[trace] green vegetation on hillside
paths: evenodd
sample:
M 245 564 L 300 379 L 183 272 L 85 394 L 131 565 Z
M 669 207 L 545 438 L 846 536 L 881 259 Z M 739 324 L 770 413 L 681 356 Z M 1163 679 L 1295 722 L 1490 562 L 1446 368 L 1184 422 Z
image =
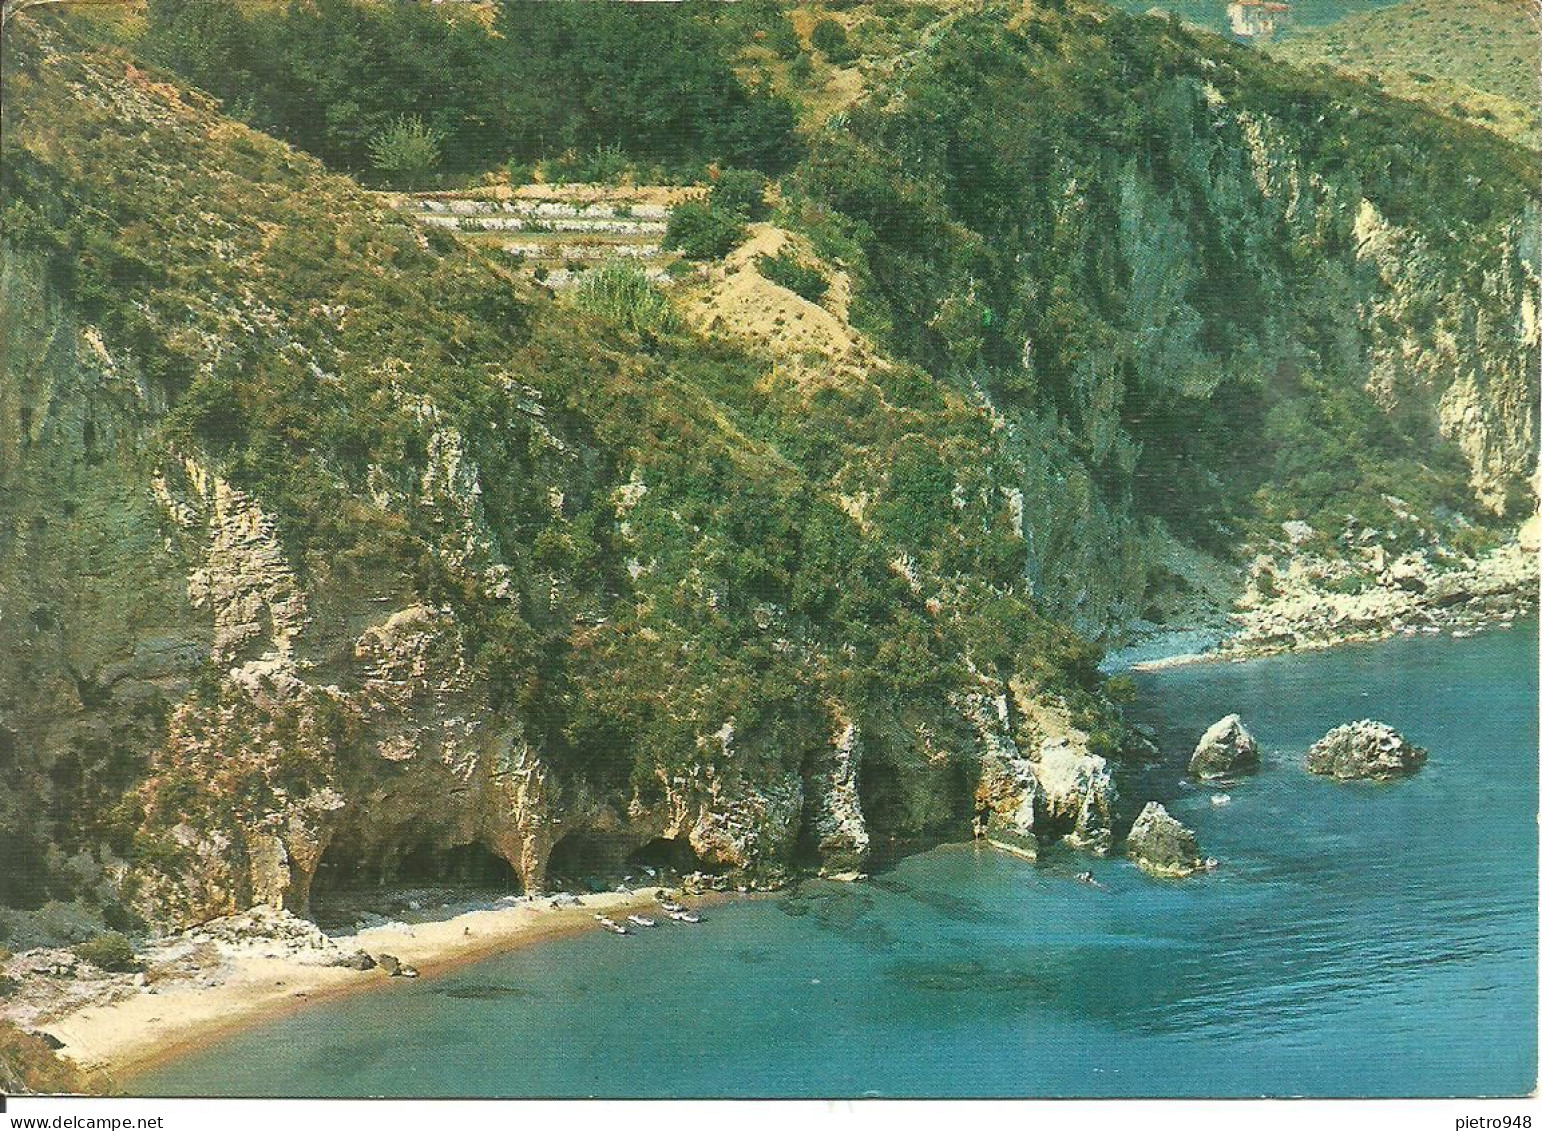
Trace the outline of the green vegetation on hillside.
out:
M 1389 417 L 1364 388 L 1367 341 L 1359 324 L 1365 275 L 1354 259 L 1354 215 L 1337 202 L 1363 195 L 1391 222 L 1415 229 L 1474 272 L 1497 261 L 1507 228 L 1534 200 L 1535 175 L 1524 152 L 1365 91 L 1351 82 L 1288 73 L 1249 50 L 1198 37 L 1170 21 L 1079 8 L 1060 14 L 1037 10 L 1017 20 L 995 9 L 956 19 L 931 50 L 824 136 L 795 179 L 806 225 L 833 251 L 859 263 L 867 328 L 918 365 L 983 390 L 1018 419 L 1067 430 L 1074 451 L 1112 506 L 1160 518 L 1199 541 L 1219 545 L 1236 538 L 1235 519 L 1303 517 L 1328 523 L 1394 489 L 1423 507 L 1470 507 L 1464 461 L 1415 417 Z M 1281 176 L 1322 178 L 1317 199 L 1294 205 L 1258 188 L 1264 176 L 1239 123 L 1268 121 Z
M 648 342 L 617 337 L 613 319 L 582 314 L 587 302 L 616 307 L 611 287 L 578 296 L 577 310 L 526 288 L 454 241 L 431 239 L 313 161 L 57 30 L 8 35 L 3 228 L 10 262 L 40 264 L 54 303 L 100 329 L 106 348 L 167 406 L 95 475 L 135 480 L 169 453 L 196 453 L 275 518 L 283 548 L 320 617 L 369 593 L 449 611 L 466 636 L 467 679 L 486 683 L 495 715 L 515 720 L 562 782 L 597 796 L 656 800 L 661 781 L 707 759 L 701 737 L 733 719 L 738 745 L 720 772 L 777 781 L 828 740 L 832 703 L 861 723 L 873 772 L 904 776 L 943 749 L 966 761 L 972 746 L 953 700 L 973 663 L 1065 697 L 1108 752 L 1120 744 L 1118 716 L 1098 696 L 1097 649 L 1041 615 L 1022 576 L 1022 543 L 990 481 L 996 452 L 988 420 L 918 370 L 901 408 L 858 388 L 808 407 L 768 380 L 768 360 L 675 330 L 656 310 L 645 314 Z M 144 870 L 187 875 L 197 867 L 172 829 L 189 825 L 241 841 L 244 819 L 321 794 L 362 767 L 347 718 L 321 709 L 303 723 L 264 715 L 213 673 L 196 681 L 183 711 L 224 722 L 191 747 L 123 760 L 111 745 L 75 751 L 92 796 L 61 780 L 57 807 L 14 814 L 14 834 L 89 846 L 96 836 Z M 449 434 L 478 470 L 475 549 L 468 558 L 443 506 L 419 495 Z M 963 815 L 964 785 L 921 815 L 889 814 L 900 832 Z M 860 526 L 840 504 L 841 491 L 867 490 L 876 521 Z M 907 557 L 937 568 L 940 581 L 910 582 L 892 564 Z M 72 894 L 62 870 L 33 876 L 40 897 Z M 5 670 L 8 692 L 26 703 L 39 676 Z M 625 323 L 645 298 L 631 281 L 616 314 Z M 274 728 L 284 756 L 269 759 L 252 736 Z M 622 511 L 616 494 L 634 482 L 647 487 Z M 25 460 L 0 472 L 25 483 Z M 504 597 L 486 594 L 494 568 Z
M 67 17 L 32 15 L 6 28 L 1 284 L 18 314 L 0 398 L 0 489 L 15 536 L 0 541 L 0 583 L 27 615 L 0 619 L 0 653 L 38 658 L 0 666 L 0 844 L 22 860 L 0 872 L 0 898 L 30 906 L 99 891 L 108 860 L 127 863 L 131 901 L 167 877 L 198 876 L 200 842 L 237 861 L 274 826 L 407 772 L 372 748 L 342 701 L 362 630 L 398 610 L 453 624 L 455 655 L 429 658 L 590 817 L 659 805 L 673 788 L 793 792 L 844 719 L 860 728 L 865 815 L 875 833 L 935 832 L 969 816 L 984 740 L 965 708 L 986 686 L 1057 698 L 1099 754 L 1116 755 L 1127 738 L 1092 639 L 1143 611 L 1166 566 L 1150 548 L 1172 538 L 1236 557 L 1293 517 L 1332 531 L 1399 505 L 1475 526 L 1474 465 L 1512 508 L 1528 502 L 1535 347 L 1516 332 L 1535 290 L 1533 157 L 1509 143 L 1331 75 L 1308 75 L 1178 25 L 1079 2 L 953 7 L 503 3 L 492 30 L 418 6 L 315 0 L 257 9 L 223 0 L 153 0 L 142 39 L 104 48 Z M 868 337 L 840 357 L 773 358 L 737 341 L 695 333 L 638 270 L 606 267 L 561 300 L 519 281 L 499 258 L 392 211 L 350 177 L 459 175 L 539 160 L 579 177 L 719 174 L 711 197 L 674 208 L 666 242 L 702 259 L 722 256 L 764 212 L 808 237 L 755 269 L 808 298 L 835 295 Z M 271 520 L 283 581 L 307 603 L 293 689 L 260 672 L 242 684 L 212 652 L 204 521 L 181 520 L 172 480 L 217 477 Z M 800 124 L 785 91 L 817 18 L 838 20 L 859 65 L 807 72 L 827 84 Z M 1496 404 L 1518 424 L 1480 435 L 1482 461 L 1440 436 L 1445 388 L 1459 376 L 1479 419 Z M 150 639 L 148 661 L 155 677 L 127 682 L 122 666 Z M 1002 721 L 1031 750 L 1030 722 Z
M 786 101 L 738 80 L 713 19 L 692 4 L 643 10 L 631 4 L 501 2 L 491 29 L 474 20 L 452 20 L 427 5 L 356 0 L 292 0 L 286 5 L 243 5 L 233 0 L 151 0 L 138 53 L 223 100 L 227 112 L 324 160 L 336 170 L 390 172 L 371 160 L 371 147 L 405 115 L 414 115 L 440 138 L 444 171 L 478 174 L 507 164 L 614 150 L 657 175 L 694 177 L 710 162 L 780 171 L 795 157 L 794 111 Z

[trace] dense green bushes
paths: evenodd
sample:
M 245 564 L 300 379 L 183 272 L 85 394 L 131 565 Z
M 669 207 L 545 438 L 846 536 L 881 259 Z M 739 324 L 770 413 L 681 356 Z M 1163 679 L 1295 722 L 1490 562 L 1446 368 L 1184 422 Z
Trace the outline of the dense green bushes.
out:
M 613 143 L 632 156 L 662 165 L 667 170 L 694 172 L 709 162 L 773 172 L 786 168 L 797 155 L 794 108 L 765 89 L 746 87 L 734 73 L 725 44 L 714 25 L 712 5 L 593 4 L 575 0 L 533 4 L 519 0 L 500 0 L 495 28 L 503 44 L 497 65 L 499 95 L 518 110 L 507 118 L 520 153 L 546 153 Z
M 74 946 L 74 953 L 80 959 L 108 972 L 128 972 L 137 969 L 139 964 L 131 942 L 121 933 L 110 931 Z
M 854 61 L 860 55 L 851 44 L 845 26 L 830 17 L 818 21 L 814 26 L 811 33 L 811 43 L 814 48 L 822 53 L 832 63 L 838 65 Z
M 792 291 L 808 301 L 819 303 L 829 288 L 829 278 L 816 267 L 804 264 L 796 254 L 785 248 L 774 257 L 762 255 L 756 259 L 757 270 L 766 278 Z
M 371 145 L 405 114 L 416 115 L 437 138 L 446 174 L 475 173 L 518 162 L 613 153 L 676 177 L 694 177 L 710 162 L 778 172 L 796 157 L 794 108 L 767 90 L 747 87 L 736 75 L 711 12 L 694 5 L 640 6 L 624 4 L 500 2 L 494 26 L 418 3 L 375 4 L 357 0 L 294 0 L 286 6 L 245 6 L 235 0 L 151 0 L 139 53 L 225 100 L 228 111 L 344 170 L 376 171 L 390 183 L 399 183 L 398 170 L 372 161 Z M 417 168 L 405 170 L 407 183 L 417 180 Z
M 768 182 L 764 175 L 752 170 L 722 169 L 711 187 L 709 201 L 713 207 L 739 216 L 748 221 L 763 220 L 768 211 L 766 196 Z
M 688 259 L 716 259 L 728 255 L 744 236 L 744 225 L 736 214 L 708 203 L 686 202 L 676 207 L 671 213 L 663 243 L 664 248 L 678 250 Z
M 426 126 L 421 118 L 415 115 L 402 115 L 371 139 L 368 148 L 373 168 L 390 183 L 406 188 L 420 187 L 441 160 L 440 143 L 443 135 Z
M 364 4 L 351 0 L 314 0 L 269 6 L 242 5 L 235 0 L 150 0 L 145 34 L 137 47 L 141 54 L 223 99 L 229 111 L 342 169 L 367 172 L 372 166 L 369 145 L 404 114 L 415 114 L 441 138 L 444 169 L 453 172 L 477 171 L 498 165 L 512 154 L 507 124 L 491 93 L 498 77 L 487 31 L 472 20 L 451 20 L 424 4 Z

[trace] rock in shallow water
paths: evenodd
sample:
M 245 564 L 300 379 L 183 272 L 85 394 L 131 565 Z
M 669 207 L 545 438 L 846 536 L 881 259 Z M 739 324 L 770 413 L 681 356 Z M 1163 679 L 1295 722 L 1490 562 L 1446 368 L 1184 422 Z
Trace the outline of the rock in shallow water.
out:
M 1213 724 L 1202 736 L 1191 758 L 1188 769 L 1191 775 L 1201 778 L 1217 778 L 1256 770 L 1259 765 L 1259 754 L 1256 739 L 1243 725 L 1238 715 L 1232 713 Z
M 1387 724 L 1369 720 L 1360 720 L 1333 729 L 1309 749 L 1305 766 L 1310 772 L 1342 780 L 1384 780 L 1411 775 L 1427 762 L 1427 751 L 1412 744 Z
M 377 965 L 376 960 L 363 950 L 354 950 L 356 951 L 340 954 L 329 965 L 363 972 L 374 969 Z
M 1127 839 L 1126 850 L 1131 859 L 1144 871 L 1153 875 L 1167 877 L 1187 876 L 1205 868 L 1195 836 L 1192 831 L 1170 815 L 1159 802 L 1148 802 L 1137 818 Z

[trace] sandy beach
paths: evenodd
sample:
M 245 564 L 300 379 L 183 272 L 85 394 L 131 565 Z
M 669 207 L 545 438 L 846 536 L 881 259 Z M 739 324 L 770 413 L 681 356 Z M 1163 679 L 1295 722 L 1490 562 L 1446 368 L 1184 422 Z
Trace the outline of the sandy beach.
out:
M 118 1000 L 86 1005 L 37 1027 L 64 1043 L 60 1051 L 94 1076 L 105 1091 L 131 1091 L 134 1074 L 235 1030 L 338 995 L 367 990 L 386 992 L 411 979 L 392 978 L 381 968 L 365 971 L 320 964 L 314 955 L 271 955 L 258 942 L 232 952 L 218 982 L 160 982 Z M 363 950 L 374 956 L 391 954 L 429 977 L 483 957 L 545 939 L 597 928 L 595 914 L 617 916 L 658 906 L 650 892 L 611 892 L 583 896 L 581 905 L 554 907 L 546 900 L 524 902 L 505 908 L 469 911 L 438 921 L 380 926 L 333 938 L 340 952 Z

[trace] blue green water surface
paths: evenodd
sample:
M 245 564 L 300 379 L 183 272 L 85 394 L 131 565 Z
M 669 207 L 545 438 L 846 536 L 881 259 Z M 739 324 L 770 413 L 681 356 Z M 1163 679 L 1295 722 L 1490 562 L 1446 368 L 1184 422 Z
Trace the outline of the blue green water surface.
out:
M 1172 14 L 1189 23 L 1208 30 L 1224 33 L 1229 31 L 1228 0 L 1162 0 L 1158 3 L 1141 0 L 1113 0 L 1115 6 L 1137 15 L 1156 10 Z M 1290 18 L 1282 37 L 1288 37 L 1293 30 L 1314 28 L 1392 5 L 1399 0 L 1292 0 Z
M 1527 1093 L 1537 1082 L 1537 655 L 1534 623 L 1465 640 L 1423 638 L 1238 664 L 1199 665 L 1141 677 L 1143 711 L 1172 757 L 1126 791 L 1164 798 L 1223 866 L 1189 881 L 1151 881 L 1117 858 L 1090 863 L 1104 890 L 1074 882 L 1086 859 L 1066 854 L 1036 865 L 973 846 L 946 846 L 905 859 L 867 884 L 808 883 L 786 897 L 718 906 L 701 926 L 667 925 L 628 939 L 595 932 L 522 950 L 446 974 L 315 1007 L 187 1057 L 131 1083 L 134 1092 L 311 1096 L 1357 1096 Z M 1390 785 L 1332 784 L 1303 771 L 1304 748 L 1332 725 L 1366 715 L 1386 720 L 1432 751 L 1428 767 L 1414 779 Z M 1227 788 L 1230 805 L 1180 781 L 1182 758 L 1209 721 L 1238 710 L 1267 750 L 1263 773 Z

